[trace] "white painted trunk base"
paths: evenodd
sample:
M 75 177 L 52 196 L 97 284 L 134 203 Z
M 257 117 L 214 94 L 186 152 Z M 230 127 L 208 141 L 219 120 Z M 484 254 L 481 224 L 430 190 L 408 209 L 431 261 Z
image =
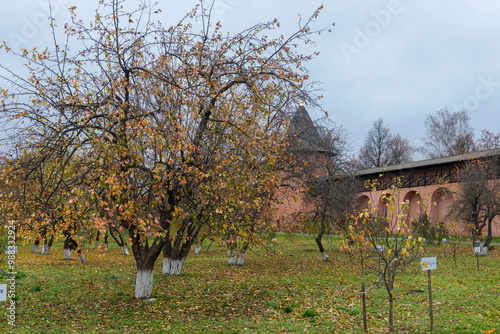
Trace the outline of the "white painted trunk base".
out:
M 81 262 L 82 263 L 86 263 L 86 260 L 83 254 L 79 253 L 78 256 L 78 257 Z
M 144 298 L 148 298 L 151 296 L 153 289 L 153 271 L 152 269 L 150 270 L 137 270 L 135 297 L 138 299 Z
M 238 258 L 237 265 L 242 265 L 246 262 L 245 261 L 246 252 L 242 252 L 242 254 L 241 252 Z
M 109 250 L 109 244 L 107 243 L 106 242 L 103 246 L 105 252 L 108 252 Z
M 481 256 L 485 256 L 487 255 L 488 247 L 484 247 L 483 245 L 481 252 L 480 256 L 481 254 Z
M 185 262 L 185 258 L 183 258 L 179 260 L 173 260 L 169 258 L 164 257 L 163 260 L 163 274 L 172 275 L 181 275 L 183 270 L 183 267 Z
M 236 265 L 237 261 L 237 256 L 232 251 L 228 249 L 227 253 L 228 255 L 228 264 L 231 265 Z
M 94 248 L 98 248 L 99 246 L 99 242 L 97 239 L 94 243 Z
M 324 261 L 329 261 L 329 257 L 328 256 L 325 252 L 321 252 L 322 256 Z
M 64 259 L 67 260 L 72 260 L 72 253 L 70 249 L 64 249 Z
M 197 244 L 195 244 L 194 252 L 195 254 L 199 254 L 201 251 L 201 246 Z
M 39 253 L 39 247 L 40 249 L 39 245 L 35 244 L 33 246 L 32 253 Z
M 45 255 L 49 255 L 50 249 L 50 247 L 46 244 L 42 244 L 41 254 Z
M 237 261 L 237 259 L 236 255 L 232 256 L 229 256 L 228 259 L 228 264 L 231 265 L 236 265 Z
M 232 254 L 232 253 L 229 249 L 228 251 L 228 264 L 231 265 L 243 265 L 245 261 L 246 252 L 242 252 L 238 255 L 236 254 Z
M 129 255 L 129 253 L 127 247 L 128 246 L 121 246 L 121 250 L 123 255 Z

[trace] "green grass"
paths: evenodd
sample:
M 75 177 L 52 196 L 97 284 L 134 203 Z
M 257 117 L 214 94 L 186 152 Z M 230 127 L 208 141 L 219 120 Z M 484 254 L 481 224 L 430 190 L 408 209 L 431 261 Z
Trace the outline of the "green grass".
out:
M 338 238 L 327 238 L 323 241 L 331 260 L 323 263 L 313 237 L 303 236 L 287 237 L 280 235 L 278 239 L 283 254 L 273 255 L 254 248 L 247 256 L 247 262 L 243 267 L 228 266 L 225 249 L 212 247 L 198 255 L 191 253 L 187 260 L 183 275 L 175 278 L 161 275 L 161 261 L 157 261 L 153 296 L 157 300 L 149 303 L 133 298 L 135 285 L 135 268 L 132 256 L 123 256 L 117 246 L 111 246 L 110 252 L 102 254 L 91 248 L 84 250 L 88 264 L 82 264 L 77 260 L 64 261 L 61 242 L 55 243 L 49 256 L 31 253 L 31 245 L 21 246 L 15 260 L 18 273 L 16 281 L 16 327 L 13 333 L 68 333 L 72 332 L 137 333 L 362 333 L 361 283 L 360 268 L 349 256 L 340 252 Z M 470 245 L 459 244 L 458 249 L 458 270 L 454 267 L 451 244 L 427 249 L 425 256 L 438 256 L 438 269 L 432 272 L 435 333 L 485 333 L 490 329 L 500 334 L 500 247 L 489 252 L 487 257 L 481 257 L 479 272 Z M 429 328 L 428 309 L 427 274 L 417 270 L 414 276 L 399 276 L 395 290 L 395 326 L 398 333 L 427 333 Z M 387 303 L 385 290 L 373 273 L 364 278 L 367 288 L 368 327 L 371 333 L 387 332 Z M 3 309 L 0 322 L 0 333 L 10 331 Z M 7 277 L 1 276 L 0 283 L 6 283 Z

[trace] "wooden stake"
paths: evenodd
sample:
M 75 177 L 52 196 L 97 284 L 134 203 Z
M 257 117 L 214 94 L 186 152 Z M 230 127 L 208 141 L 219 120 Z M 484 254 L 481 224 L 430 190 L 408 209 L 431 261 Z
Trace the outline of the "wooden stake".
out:
M 430 330 L 433 331 L 433 317 L 432 300 L 432 296 L 431 277 L 431 270 L 428 270 L 428 282 L 429 300 L 429 307 L 430 325 Z
M 366 307 L 366 303 L 365 286 L 363 281 L 362 283 L 362 298 L 363 316 L 363 320 L 364 332 L 368 332 L 367 325 L 367 320 Z

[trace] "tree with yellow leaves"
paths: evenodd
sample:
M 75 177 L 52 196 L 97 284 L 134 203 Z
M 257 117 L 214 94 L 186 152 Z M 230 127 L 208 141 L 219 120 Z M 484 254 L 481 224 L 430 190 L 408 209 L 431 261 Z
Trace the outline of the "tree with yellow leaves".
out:
M 136 298 L 148 298 L 152 293 L 154 263 L 163 250 L 163 272 L 169 275 L 182 273 L 186 257 L 201 228 L 208 225 L 221 230 L 238 227 L 238 237 L 255 242 L 254 233 L 263 222 L 263 217 L 254 213 L 272 210 L 274 194 L 279 185 L 278 170 L 286 144 L 285 137 L 289 114 L 301 99 L 315 106 L 317 98 L 305 82 L 308 76 L 305 64 L 313 56 L 299 54 L 299 43 L 311 43 L 311 26 L 319 10 L 290 37 L 268 38 L 267 32 L 280 26 L 277 21 L 259 24 L 234 35 L 224 34 L 219 23 L 212 22 L 209 9 L 198 6 L 177 24 L 167 28 L 153 20 L 161 12 L 142 4 L 134 13 L 123 10 L 124 0 L 102 0 L 93 21 L 87 25 L 76 17 L 77 7 L 70 8 L 74 22 L 65 26 L 66 44 L 60 43 L 54 31 L 55 46 L 52 51 L 24 50 L 18 55 L 26 64 L 30 75 L 22 76 L 4 68 L 3 79 L 10 82 L 15 91 L 2 90 L 2 115 L 7 121 L 20 120 L 12 138 L 21 157 L 35 151 L 38 159 L 23 167 L 22 172 L 28 174 L 40 169 L 46 155 L 55 155 L 64 179 L 64 171 L 79 157 L 85 159 L 85 168 L 76 172 L 83 181 L 77 189 L 86 195 L 81 199 L 93 207 L 88 213 L 94 228 L 104 231 L 109 224 L 128 231 L 137 267 Z M 66 193 L 77 190 L 58 187 L 57 191 Z M 15 53 L 4 44 L 6 52 Z
M 344 241 L 343 249 L 349 249 L 362 263 L 362 271 L 366 268 L 378 273 L 379 278 L 383 281 L 387 293 L 389 305 L 389 331 L 394 331 L 394 285 L 398 275 L 416 273 L 420 268 L 416 265 L 424 251 L 425 240 L 417 236 L 418 222 L 408 218 L 404 213 L 409 209 L 409 201 L 399 201 L 399 189 L 401 185 L 401 178 L 396 178 L 392 184 L 391 188 L 384 191 L 381 199 L 385 205 L 382 214 L 377 208 L 364 210 L 359 213 L 357 222 L 350 227 L 347 238 L 349 242 Z M 371 251 L 375 256 L 376 261 L 369 261 L 367 254 Z M 369 183 L 365 185 L 375 193 L 376 185 Z

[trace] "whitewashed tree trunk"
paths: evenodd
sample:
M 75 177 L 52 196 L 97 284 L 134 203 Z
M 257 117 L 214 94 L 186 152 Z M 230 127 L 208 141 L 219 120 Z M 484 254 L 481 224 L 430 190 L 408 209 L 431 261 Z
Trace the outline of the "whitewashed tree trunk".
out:
M 50 248 L 47 244 L 43 243 L 45 244 L 42 244 L 41 254 L 45 255 L 49 255 L 50 249 Z
M 481 256 L 485 256 L 487 255 L 488 247 L 484 247 L 484 245 L 481 249 L 481 253 L 480 254 Z
M 246 252 L 241 252 L 238 258 L 237 265 L 242 265 L 246 262 L 245 261 Z
M 33 246 L 32 253 L 39 253 L 39 248 L 40 250 L 39 244 L 34 244 Z
M 109 244 L 107 243 L 105 243 L 103 249 L 104 247 L 104 251 L 107 252 L 109 251 Z
M 327 252 L 321 252 L 322 256 L 324 261 L 329 261 L 329 258 L 327 254 L 325 253 Z
M 97 239 L 94 243 L 94 248 L 96 248 L 96 250 L 99 246 L 99 242 Z
M 125 246 L 121 246 L 121 250 L 123 255 L 129 255 L 129 253 L 127 247 L 128 246 L 123 245 Z
M 185 261 L 185 257 L 179 260 L 174 260 L 170 258 L 164 256 L 163 261 L 163 274 L 172 275 L 180 275 L 182 274 Z
M 83 254 L 81 252 L 80 254 L 79 252 L 78 257 L 81 262 L 82 263 L 86 263 L 86 260 Z
M 67 260 L 72 260 L 72 254 L 71 249 L 64 249 L 64 259 Z
M 137 299 L 148 298 L 151 296 L 153 289 L 153 271 L 152 269 L 150 270 L 137 270 L 135 296 Z
M 245 251 L 241 251 L 239 255 L 238 254 L 234 254 L 232 251 L 228 250 L 228 264 L 231 265 L 243 265 L 245 261 L 246 252 Z
M 237 261 L 237 255 L 232 252 L 231 250 L 228 250 L 228 264 L 231 265 L 236 265 Z
M 195 254 L 199 254 L 201 251 L 201 245 L 198 245 L 196 242 L 194 250 Z

